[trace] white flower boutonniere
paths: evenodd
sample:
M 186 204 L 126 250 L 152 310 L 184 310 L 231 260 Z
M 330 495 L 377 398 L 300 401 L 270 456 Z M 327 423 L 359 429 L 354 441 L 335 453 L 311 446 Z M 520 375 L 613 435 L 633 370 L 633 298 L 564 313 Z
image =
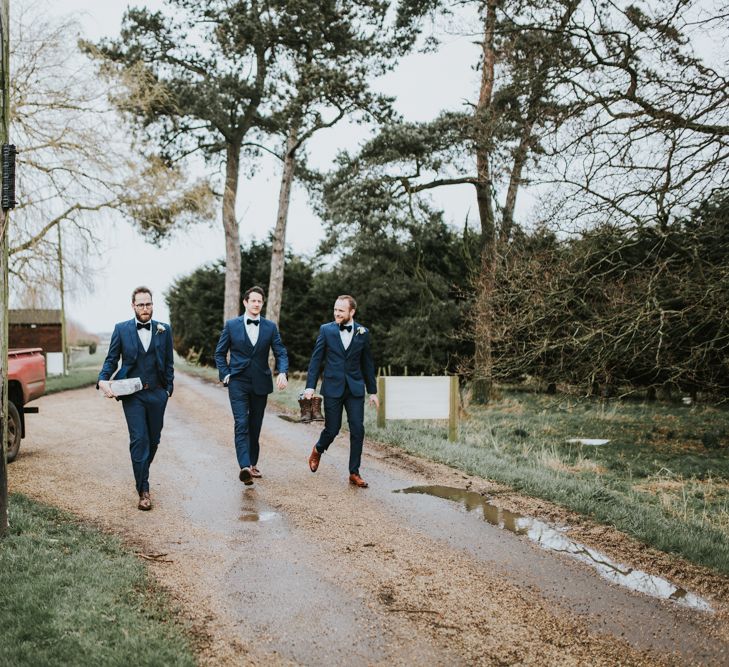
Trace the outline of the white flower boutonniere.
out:
M 361 326 L 359 326 L 356 333 L 359 335 L 362 335 L 367 332 L 366 331 L 365 327 Z
M 163 333 L 166 331 L 166 327 L 163 324 L 159 323 L 158 323 L 156 327 L 156 330 L 157 334 Z

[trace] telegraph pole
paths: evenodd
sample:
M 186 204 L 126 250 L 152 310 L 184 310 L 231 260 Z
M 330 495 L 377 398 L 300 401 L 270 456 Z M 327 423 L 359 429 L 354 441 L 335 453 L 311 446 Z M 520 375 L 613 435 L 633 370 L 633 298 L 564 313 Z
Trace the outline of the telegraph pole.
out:
M 8 400 L 8 382 L 7 377 L 8 355 L 8 311 L 9 291 L 7 231 L 9 218 L 9 209 L 14 206 L 14 168 L 11 174 L 5 162 L 9 131 L 9 0 L 1 0 L 0 11 L 0 86 L 1 90 L 0 111 L 0 143 L 3 147 L 2 156 L 2 206 L 0 210 L 0 319 L 1 399 L 0 439 L 2 443 L 2 450 L 0 458 L 0 537 L 5 536 L 8 526 L 7 442 Z M 11 176 L 13 193 L 11 199 L 4 196 L 9 191 Z
M 62 352 L 63 376 L 68 375 L 67 360 L 67 328 L 65 310 L 65 298 L 63 258 L 62 246 L 61 221 L 57 223 L 58 246 L 59 282 L 61 320 Z

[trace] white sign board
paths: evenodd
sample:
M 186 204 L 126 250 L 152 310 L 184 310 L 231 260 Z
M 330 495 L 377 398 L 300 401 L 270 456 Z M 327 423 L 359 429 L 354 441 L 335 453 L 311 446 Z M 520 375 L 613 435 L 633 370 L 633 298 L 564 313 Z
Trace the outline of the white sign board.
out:
M 450 413 L 450 391 L 451 379 L 447 376 L 426 377 L 412 376 L 400 377 L 385 377 L 386 388 L 385 395 L 385 412 L 387 420 L 406 419 L 449 419 Z
M 64 370 L 63 359 L 63 352 L 48 352 L 46 355 L 46 373 L 48 376 L 57 375 L 62 375 Z

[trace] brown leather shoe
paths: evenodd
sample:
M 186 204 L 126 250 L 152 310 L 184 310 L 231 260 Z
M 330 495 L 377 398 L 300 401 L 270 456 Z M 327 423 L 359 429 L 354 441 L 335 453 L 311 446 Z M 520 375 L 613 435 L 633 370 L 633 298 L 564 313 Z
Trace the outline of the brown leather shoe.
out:
M 256 478 L 260 478 L 263 476 L 262 475 L 259 469 L 255 466 L 251 466 L 251 473 L 252 477 Z
M 368 488 L 368 483 L 364 480 L 357 474 L 350 474 L 349 479 L 349 483 L 356 486 L 360 488 Z
M 240 469 L 239 476 L 239 480 L 246 485 L 253 485 L 253 477 L 252 472 L 250 467 L 245 467 Z
M 140 510 L 146 511 L 151 510 L 152 507 L 150 495 L 148 491 L 143 491 L 140 495 L 139 499 L 138 508 Z
M 310 455 L 308 462 L 311 472 L 316 472 L 318 468 L 320 462 L 321 454 L 316 448 L 316 446 L 314 446 Z

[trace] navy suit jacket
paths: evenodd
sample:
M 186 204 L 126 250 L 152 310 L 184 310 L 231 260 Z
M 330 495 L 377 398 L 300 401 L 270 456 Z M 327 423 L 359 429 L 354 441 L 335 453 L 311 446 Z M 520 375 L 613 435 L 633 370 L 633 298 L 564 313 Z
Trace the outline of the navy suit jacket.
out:
M 215 359 L 221 382 L 228 375 L 233 377 L 245 371 L 250 367 L 250 373 L 247 374 L 251 381 L 253 394 L 268 394 L 273 392 L 272 374 L 268 364 L 269 350 L 273 351 L 279 373 L 286 373 L 288 369 L 288 356 L 277 328 L 273 321 L 260 317 L 258 340 L 254 347 L 247 333 L 243 315 L 226 322 L 221 333 L 215 352 Z M 226 358 L 230 350 L 230 361 Z
M 97 380 L 110 380 L 113 375 L 115 379 L 126 379 L 130 368 L 135 364 L 139 350 L 139 337 L 136 326 L 135 318 L 116 324 L 111 339 L 108 353 Z M 173 389 L 174 371 L 172 333 L 169 324 L 160 323 L 155 320 L 151 320 L 151 330 L 155 345 L 155 359 L 159 384 L 172 396 Z M 121 366 L 114 376 L 120 357 L 122 362 Z M 158 323 L 166 329 L 162 332 L 158 331 Z
M 306 387 L 315 389 L 320 372 L 322 376 L 321 395 L 331 397 L 342 397 L 347 386 L 354 397 L 364 396 L 365 388 L 369 394 L 377 394 L 375 368 L 370 348 L 370 335 L 368 329 L 353 321 L 353 335 L 349 347 L 345 350 L 341 340 L 339 326 L 335 321 L 321 326 L 312 354 L 308 370 Z

